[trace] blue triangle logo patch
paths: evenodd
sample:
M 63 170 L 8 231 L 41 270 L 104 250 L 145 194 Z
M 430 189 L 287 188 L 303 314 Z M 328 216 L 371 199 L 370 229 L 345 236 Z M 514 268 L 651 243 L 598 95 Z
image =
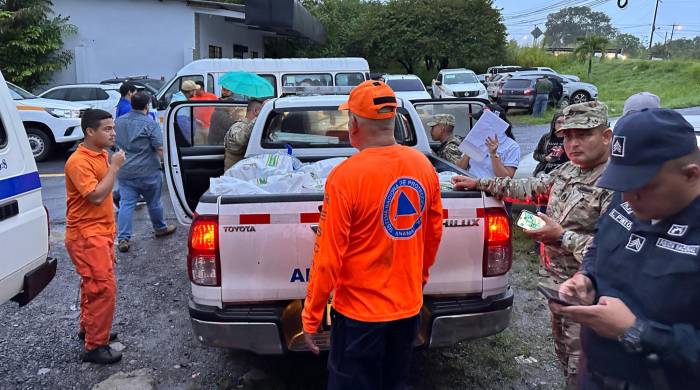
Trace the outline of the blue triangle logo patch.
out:
M 404 216 L 413 215 L 417 213 L 417 212 L 414 206 L 407 197 L 404 192 L 401 192 L 398 200 L 397 211 L 396 216 Z

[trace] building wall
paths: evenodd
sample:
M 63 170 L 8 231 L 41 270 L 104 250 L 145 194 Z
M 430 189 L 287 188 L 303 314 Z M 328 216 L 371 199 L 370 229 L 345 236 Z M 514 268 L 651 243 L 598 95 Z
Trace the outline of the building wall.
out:
M 253 51 L 257 52 L 259 58 L 264 58 L 264 46 L 263 37 L 264 33 L 254 30 L 250 30 L 244 25 L 228 21 L 222 16 L 201 14 L 198 14 L 199 22 L 199 58 L 209 58 L 209 45 L 217 46 L 222 48 L 222 58 L 233 58 L 233 44 L 247 46 L 249 51 L 245 54 L 244 58 L 250 58 Z
M 152 78 L 170 78 L 184 65 L 192 61 L 195 44 L 194 23 L 194 8 L 187 6 L 185 2 L 148 0 L 53 0 L 55 13 L 70 17 L 70 22 L 78 27 L 78 33 L 64 39 L 64 47 L 74 53 L 74 60 L 66 69 L 54 75 L 53 84 L 63 84 L 89 82 L 96 82 L 116 76 L 147 75 Z

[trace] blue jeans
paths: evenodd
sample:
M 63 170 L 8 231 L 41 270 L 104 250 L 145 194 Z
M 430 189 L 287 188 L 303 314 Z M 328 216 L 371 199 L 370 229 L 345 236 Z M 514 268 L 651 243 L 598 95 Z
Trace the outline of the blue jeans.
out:
M 362 322 L 351 319 L 333 310 L 332 314 L 333 320 L 331 327 L 331 343 L 328 361 L 328 390 L 353 390 L 357 389 L 380 390 L 402 390 L 406 388 L 406 382 L 409 376 L 410 362 L 413 349 L 413 342 L 418 332 L 419 324 L 419 316 L 388 322 Z
M 534 102 L 532 115 L 535 117 L 542 117 L 547 107 L 549 98 L 547 94 L 536 94 Z
M 147 204 L 149 215 L 154 229 L 159 230 L 167 227 L 164 217 L 164 208 L 160 198 L 162 187 L 162 176 L 160 171 L 151 175 L 139 178 L 119 179 L 120 206 L 117 219 L 118 231 L 118 240 L 130 240 L 133 226 L 132 221 L 133 212 L 140 195 L 143 197 Z

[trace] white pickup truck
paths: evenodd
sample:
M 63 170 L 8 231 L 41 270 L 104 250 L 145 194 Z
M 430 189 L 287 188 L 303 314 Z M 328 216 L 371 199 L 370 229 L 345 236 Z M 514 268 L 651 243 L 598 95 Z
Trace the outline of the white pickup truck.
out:
M 179 102 L 170 106 L 166 115 L 165 159 L 167 183 L 177 216 L 181 223 L 191 225 L 186 259 L 191 287 L 189 311 L 195 336 L 200 342 L 212 346 L 246 350 L 261 354 L 281 354 L 291 351 L 304 351 L 300 314 L 306 290 L 323 193 L 246 195 L 215 195 L 208 191 L 209 179 L 223 175 L 224 150 L 222 145 L 197 144 L 197 139 L 206 139 L 194 118 L 207 110 L 229 110 L 235 117 L 245 110 L 244 105 L 228 102 L 213 103 Z M 508 217 L 502 203 L 482 192 L 443 190 L 444 232 L 437 259 L 424 290 L 421 329 L 414 344 L 430 348 L 451 346 L 460 341 L 492 335 L 506 329 L 510 320 L 513 298 L 507 275 L 512 263 L 511 235 Z M 352 155 L 357 151 L 348 144 L 347 113 L 336 111 L 347 95 L 285 97 L 267 100 L 254 126 L 246 156 L 287 152 L 290 145 L 294 156 L 305 162 Z M 464 98 L 438 101 L 424 100 L 400 103 L 395 133 L 398 143 L 412 146 L 425 153 L 438 171 L 461 172 L 459 168 L 433 155 L 424 124 L 432 114 L 451 113 L 457 116 L 457 132 L 464 135 L 472 125 L 472 114 L 480 111 L 487 100 Z M 319 344 L 327 348 L 329 332 L 323 332 Z M 185 140 L 195 140 L 194 146 Z

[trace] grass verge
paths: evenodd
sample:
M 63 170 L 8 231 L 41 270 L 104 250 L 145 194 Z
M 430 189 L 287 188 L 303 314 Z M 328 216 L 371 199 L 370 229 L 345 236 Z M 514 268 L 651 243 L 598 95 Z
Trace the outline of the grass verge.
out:
M 594 58 L 591 80 L 586 79 L 587 63 L 575 61 L 570 58 L 561 60 L 554 69 L 563 74 L 574 74 L 579 76 L 582 81 L 592 83 L 598 87 L 599 93 L 599 100 L 607 104 L 609 108 L 609 116 L 621 116 L 624 102 L 630 95 L 643 91 L 651 92 L 659 96 L 663 107 L 672 108 L 680 108 L 700 106 L 700 61 L 685 60 L 673 61 L 621 60 L 605 60 L 601 62 Z M 544 124 L 550 121 L 554 110 L 549 109 L 543 118 L 534 118 L 522 111 L 515 111 L 509 112 L 509 119 L 518 124 Z

